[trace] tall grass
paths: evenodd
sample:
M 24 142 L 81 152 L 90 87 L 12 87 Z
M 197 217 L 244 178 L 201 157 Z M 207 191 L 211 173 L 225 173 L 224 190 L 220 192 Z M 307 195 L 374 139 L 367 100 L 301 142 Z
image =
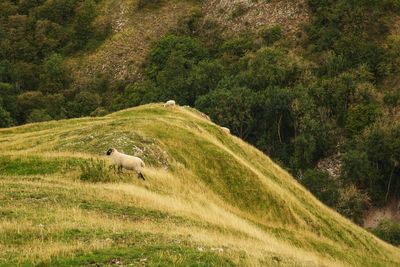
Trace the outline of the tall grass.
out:
M 81 172 L 79 179 L 86 182 L 91 182 L 96 183 L 101 182 L 105 183 L 106 182 L 112 182 L 116 180 L 114 176 L 110 173 L 111 168 L 107 167 L 106 162 L 103 160 L 99 160 L 89 159 L 91 160 L 84 161 L 80 164 L 80 168 Z
M 173 265 L 228 264 L 262 266 L 311 266 L 395 266 L 400 264 L 400 251 L 381 241 L 320 203 L 288 174 L 259 151 L 237 138 L 223 133 L 218 127 L 190 110 L 178 107 L 166 110 L 156 103 L 115 113 L 104 117 L 36 124 L 0 131 L 0 151 L 6 151 L 0 160 L 6 166 L 0 173 L 0 265 L 10 262 L 14 265 L 56 264 L 67 265 L 85 264 L 89 261 L 102 265 L 111 264 L 114 259 L 126 264 L 136 264 L 145 258 L 151 263 L 169 262 Z M 117 176 L 103 155 L 110 142 L 147 156 L 145 171 L 146 181 Z M 70 169 L 62 167 L 67 158 L 72 159 Z M 145 253 L 143 248 L 148 248 L 150 253 Z M 46 167 L 46 161 L 53 164 Z

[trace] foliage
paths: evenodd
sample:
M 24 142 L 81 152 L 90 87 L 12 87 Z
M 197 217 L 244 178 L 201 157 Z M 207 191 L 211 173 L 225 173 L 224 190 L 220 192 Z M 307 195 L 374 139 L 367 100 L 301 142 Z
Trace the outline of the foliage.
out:
M 346 129 L 347 133 L 351 136 L 357 135 L 359 133 L 364 129 L 376 121 L 380 114 L 379 109 L 376 105 L 370 104 L 360 104 L 350 107 L 348 112 L 346 120 Z
M 338 55 L 342 55 L 348 69 L 361 64 L 365 64 L 376 73 L 379 74 L 378 67 L 383 60 L 384 56 L 384 52 L 382 48 L 376 41 L 378 37 L 387 33 L 389 29 L 389 25 L 391 21 L 391 15 L 398 12 L 399 4 L 397 0 L 379 1 L 366 1 L 358 2 L 342 0 L 336 1 L 308 0 L 308 3 L 313 15 L 312 21 L 307 30 L 312 44 L 315 50 L 319 51 L 324 50 L 334 50 Z
M 42 109 L 33 109 L 31 113 L 28 115 L 27 120 L 26 118 L 27 123 L 39 122 L 48 121 L 52 119 L 52 117 L 51 116 L 47 114 L 46 110 Z
M 86 91 L 80 91 L 75 97 L 74 101 L 70 103 L 69 109 L 71 117 L 75 117 L 86 116 L 88 115 L 98 107 L 101 103 L 101 97 L 96 92 Z
M 137 9 L 150 8 L 155 8 L 160 6 L 164 1 L 165 0 L 138 0 L 136 4 L 137 8 Z
M 248 10 L 248 7 L 244 4 L 240 3 L 238 4 L 237 4 L 231 14 L 231 18 L 234 19 L 238 18 L 244 15 L 245 15 Z
M 373 233 L 377 236 L 383 240 L 396 246 L 400 246 L 400 223 L 398 223 L 388 220 L 382 220 L 376 228 L 370 229 L 372 233 Z
M 253 121 L 252 110 L 255 99 L 255 93 L 245 87 L 234 87 L 229 90 L 225 88 L 212 91 L 210 93 L 199 98 L 196 103 L 196 107 L 210 115 L 213 120 L 217 121 L 222 125 L 230 127 L 234 133 L 243 138 L 247 137 L 253 126 Z
M 335 181 L 330 177 L 328 173 L 316 170 L 309 169 L 301 176 L 300 181 L 303 185 L 309 189 L 317 198 L 327 205 L 333 207 L 335 206 L 337 202 L 339 197 L 339 193 L 337 189 L 338 187 Z
M 199 62 L 207 57 L 207 51 L 198 40 L 190 37 L 186 37 L 169 35 L 162 39 L 153 49 L 149 57 L 149 63 L 146 72 L 149 78 L 156 85 L 153 89 L 157 91 L 156 99 L 163 101 L 174 98 L 179 103 L 193 105 L 198 94 L 199 87 L 192 88 L 191 80 L 195 81 L 195 74 L 191 74 L 192 71 L 199 72 L 198 68 L 194 69 Z M 152 94 L 152 91 L 147 94 Z
M 20 124 L 33 121 L 42 121 L 50 118 L 59 119 L 68 116 L 79 116 L 83 114 L 68 110 L 65 107 L 76 107 L 68 101 L 73 103 L 75 94 L 71 94 L 71 80 L 64 64 L 65 58 L 86 49 L 93 43 L 100 43 L 106 36 L 106 30 L 103 34 L 101 29 L 94 29 L 93 24 L 97 14 L 96 10 L 99 1 L 90 0 L 28 1 L 11 2 L 7 0 L 1 4 L 0 14 L 0 83 L 2 88 L 7 83 L 7 93 L 0 91 L 0 96 L 4 101 L 2 115 L 9 113 L 11 117 L 11 121 Z M 40 92 L 43 94 L 34 96 L 32 92 Z M 96 109 L 91 106 L 92 110 L 83 112 L 87 114 Z
M 79 179 L 85 182 L 90 182 L 94 183 L 103 182 L 103 183 L 115 181 L 114 177 L 111 173 L 104 160 L 98 160 L 90 159 L 90 160 L 82 162 L 79 167 L 80 167 L 81 173 L 79 177 Z
M 268 45 L 274 44 L 275 42 L 279 41 L 282 37 L 282 29 L 279 25 L 275 25 L 271 27 L 266 27 L 261 29 L 259 35 L 260 33 L 260 35 L 266 43 Z
M 346 180 L 354 183 L 360 188 L 368 192 L 375 203 L 381 204 L 386 202 L 390 196 L 398 196 L 399 185 L 400 181 L 399 170 L 399 165 L 400 145 L 398 140 L 400 133 L 398 122 L 387 124 L 384 123 L 376 124 L 363 133 L 356 142 L 357 148 L 346 153 L 343 159 L 344 166 L 343 167 Z
M 339 211 L 338 212 L 357 223 L 358 224 L 362 224 L 363 216 L 365 212 L 370 206 L 370 199 L 368 195 L 360 190 L 352 184 L 345 187 L 339 189 L 339 198 L 335 208 Z
M 9 112 L 7 111 L 0 105 L 0 128 L 10 127 L 12 124 L 12 119 Z
M 67 81 L 67 77 L 65 68 L 63 66 L 63 61 L 62 57 L 58 54 L 52 54 L 44 61 L 42 70 L 40 76 L 41 81 L 40 86 L 41 91 L 47 93 L 54 93 L 62 91 L 66 87 Z

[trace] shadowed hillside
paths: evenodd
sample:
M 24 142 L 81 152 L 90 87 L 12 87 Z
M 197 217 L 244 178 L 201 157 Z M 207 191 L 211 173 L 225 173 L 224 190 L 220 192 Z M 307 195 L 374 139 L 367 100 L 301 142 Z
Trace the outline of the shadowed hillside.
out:
M 105 117 L 65 120 L 26 125 L 0 131 L 0 265 L 33 264 L 41 263 L 62 266 L 97 264 L 178 265 L 275 265 L 304 266 L 317 265 L 392 266 L 400 264 L 400 251 L 380 240 L 321 204 L 288 174 L 259 151 L 235 137 L 226 133 L 194 109 L 179 107 L 167 109 L 156 103 L 114 113 Z M 104 154 L 108 147 L 115 147 L 122 151 L 142 157 L 147 165 L 144 182 L 126 175 L 120 178 L 107 169 L 103 170 L 120 181 L 105 183 L 87 183 L 79 180 L 82 170 L 78 167 L 91 159 L 107 159 Z

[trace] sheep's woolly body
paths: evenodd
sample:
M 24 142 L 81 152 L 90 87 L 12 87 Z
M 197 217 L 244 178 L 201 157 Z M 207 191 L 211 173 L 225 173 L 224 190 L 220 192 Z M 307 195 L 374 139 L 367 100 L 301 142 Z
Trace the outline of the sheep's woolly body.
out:
M 174 100 L 171 100 L 167 101 L 164 105 L 164 107 L 172 107 L 176 105 L 176 102 Z
M 231 134 L 230 133 L 230 129 L 226 127 L 221 127 L 221 129 L 227 133 Z
M 119 168 L 123 168 L 129 170 L 134 170 L 142 179 L 142 170 L 145 166 L 145 164 L 141 158 L 133 156 L 124 154 L 124 153 L 119 152 L 115 149 L 109 149 L 110 153 L 107 155 L 110 155 L 114 162 Z

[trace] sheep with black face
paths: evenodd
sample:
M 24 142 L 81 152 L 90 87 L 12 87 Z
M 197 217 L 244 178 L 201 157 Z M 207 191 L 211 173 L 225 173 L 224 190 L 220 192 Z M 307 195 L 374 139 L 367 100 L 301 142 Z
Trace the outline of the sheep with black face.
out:
M 138 157 L 133 156 L 129 155 L 119 152 L 114 148 L 110 148 L 107 152 L 106 154 L 112 158 L 115 164 L 118 168 L 118 171 L 121 172 L 123 168 L 129 170 L 134 170 L 137 174 L 139 179 L 140 178 L 145 179 L 142 173 L 142 170 L 145 166 L 145 162 L 144 164 L 143 160 Z

